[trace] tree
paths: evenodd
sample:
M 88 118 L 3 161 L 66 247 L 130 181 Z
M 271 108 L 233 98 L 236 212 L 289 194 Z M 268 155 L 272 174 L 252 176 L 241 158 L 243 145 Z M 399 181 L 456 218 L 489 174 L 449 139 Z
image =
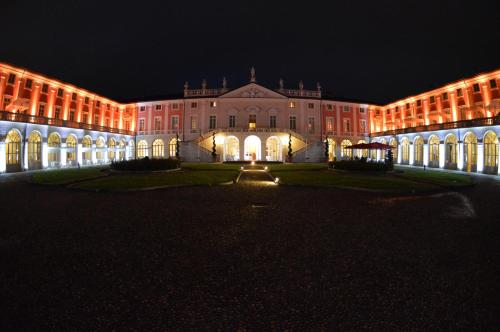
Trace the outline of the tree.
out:
M 329 147 L 328 136 L 326 136 L 325 143 L 325 150 L 324 154 L 327 159 L 329 158 Z
M 292 144 L 292 136 L 290 132 L 289 136 L 288 149 L 288 157 L 291 159 L 293 155 Z
M 216 134 L 214 131 L 212 137 L 213 141 L 212 150 L 211 154 L 213 158 L 216 158 L 216 140 L 215 136 Z
M 387 159 L 388 163 L 393 163 L 393 154 L 392 149 L 388 149 L 387 155 Z
M 179 144 L 180 142 L 178 133 L 176 133 L 176 140 L 175 155 L 178 160 L 180 156 L 180 148 Z

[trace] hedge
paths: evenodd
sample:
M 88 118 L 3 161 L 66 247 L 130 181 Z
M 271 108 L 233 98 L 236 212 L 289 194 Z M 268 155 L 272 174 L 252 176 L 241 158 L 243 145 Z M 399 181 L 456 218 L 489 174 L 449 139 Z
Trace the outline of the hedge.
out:
M 173 158 L 165 159 L 155 159 L 157 158 L 152 159 L 145 157 L 146 158 L 129 160 L 119 161 L 113 161 L 111 164 L 111 169 L 121 171 L 154 171 L 175 169 L 180 167 L 180 163 L 178 159 L 171 159 Z
M 393 164 L 389 162 L 384 163 L 374 162 L 368 162 L 364 159 L 360 159 L 358 160 L 343 160 L 331 162 L 329 163 L 329 167 L 335 169 L 341 170 L 364 171 L 377 171 L 384 172 L 393 170 Z

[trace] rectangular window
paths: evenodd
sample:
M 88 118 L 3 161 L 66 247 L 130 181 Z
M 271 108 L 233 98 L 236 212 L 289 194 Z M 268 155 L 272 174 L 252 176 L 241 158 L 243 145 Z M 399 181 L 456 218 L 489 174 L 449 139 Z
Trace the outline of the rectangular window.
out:
M 139 131 L 145 131 L 145 120 L 146 119 L 143 118 L 139 119 Z
M 5 108 L 10 104 L 11 100 L 11 98 L 9 98 L 5 97 L 4 100 L 4 108 Z
M 417 107 L 421 107 L 421 100 L 417 100 Z
M 327 107 L 328 110 L 332 110 L 333 108 L 334 107 L 330 104 L 328 104 Z
M 94 123 L 95 125 L 99 125 L 99 115 L 95 114 L 97 115 L 94 115 Z
M 106 118 L 105 121 L 105 127 L 109 127 L 110 126 L 110 122 L 109 118 Z
M 45 104 L 40 103 L 39 105 L 38 112 L 38 116 L 43 117 L 45 116 Z
M 96 101 L 96 107 L 99 108 L 100 106 L 100 101 Z
M 191 104 L 191 108 L 197 108 L 198 105 L 197 102 L 192 102 Z
M 308 103 L 308 107 L 309 109 L 313 109 L 314 107 L 314 103 Z
M 130 121 L 125 121 L 125 130 L 129 131 L 130 129 Z
M 140 112 L 144 112 L 146 108 L 144 107 L 146 106 L 140 106 Z
M 444 101 L 448 100 L 448 93 L 446 92 L 445 91 L 442 95 L 442 97 Z
M 77 98 L 77 94 L 76 93 L 72 93 L 72 99 L 74 102 Z
M 83 114 L 83 121 L 81 122 L 85 123 L 88 123 L 88 114 Z
M 391 110 L 389 109 L 386 110 L 386 115 L 390 115 L 391 114 Z
M 47 93 L 48 91 L 48 84 L 45 84 L 45 82 L 42 86 L 42 93 Z
M 71 110 L 69 116 L 69 121 L 75 121 L 75 110 Z
M 361 113 L 365 113 L 366 111 L 366 109 L 364 107 L 360 107 L 359 112 Z
M 296 106 L 296 102 L 292 101 L 290 101 L 289 104 L 289 108 L 295 108 Z
M 308 132 L 310 133 L 314 133 L 315 129 L 315 118 L 313 117 L 309 117 L 308 120 Z
M 366 120 L 362 119 L 360 121 L 360 129 L 362 133 L 366 133 L 367 131 L 366 124 Z
M 84 102 L 86 104 L 90 103 L 89 102 L 89 97 L 85 97 Z
M 211 108 L 215 108 L 217 105 L 216 101 L 210 101 L 210 106 Z
M 174 129 L 179 129 L 179 117 L 177 116 L 172 116 L 171 121 L 171 128 Z
M 256 127 L 256 115 L 254 114 L 250 114 L 249 117 L 249 129 L 255 129 Z
M 410 108 L 410 104 L 408 103 L 406 103 L 406 109 L 409 110 Z
M 14 74 L 9 74 L 8 80 L 8 84 L 13 84 L 15 83 L 16 75 Z
M 209 129 L 215 129 L 216 127 L 216 117 L 215 115 L 211 115 L 210 117 L 209 115 Z
M 334 130 L 334 124 L 333 117 L 326 117 L 326 128 L 327 132 L 333 132 Z
M 33 83 L 32 79 L 27 79 L 25 84 L 25 88 L 27 89 L 31 89 L 32 87 L 32 83 Z
M 191 116 L 190 119 L 190 129 L 192 130 L 196 130 L 197 128 L 197 117 L 195 116 Z
M 296 117 L 294 116 L 290 116 L 290 122 L 289 126 L 290 124 L 290 129 L 292 130 L 296 130 Z
M 58 105 L 57 107 L 56 105 L 54 113 L 54 117 L 55 119 L 59 119 L 60 117 L 61 109 Z
M 430 99 L 430 103 L 433 104 L 435 103 L 435 96 L 431 96 Z
M 232 128 L 236 127 L 236 116 L 234 115 L 230 115 L 229 118 L 229 127 Z
M 161 129 L 161 119 L 160 117 L 156 117 L 154 120 L 154 130 L 156 131 L 160 131 Z
M 495 79 L 491 79 L 489 82 L 490 84 L 490 88 L 493 89 L 497 88 L 497 83 Z
M 457 94 L 458 97 L 462 97 L 463 93 L 461 88 L 460 88 L 456 90 Z
M 477 83 L 473 85 L 473 92 L 476 93 L 480 92 L 480 87 L 478 83 Z
M 62 97 L 64 93 L 64 90 L 60 88 L 59 88 L 57 92 L 57 96 L 60 97 Z
M 109 103 L 107 104 L 106 105 L 107 110 L 110 110 L 110 104 Z
M 344 106 L 343 108 L 343 112 L 349 112 L 349 107 L 348 106 Z
M 161 104 L 157 104 L 155 107 L 155 108 L 157 111 L 161 111 L 162 109 L 162 105 Z
M 270 128 L 276 128 L 276 121 L 277 123 L 276 119 L 277 119 L 275 115 L 271 115 L 270 118 Z
M 172 105 L 172 109 L 176 109 L 175 110 L 179 108 L 179 104 L 177 103 L 173 103 Z
M 350 120 L 348 119 L 344 119 L 344 132 L 346 133 L 350 133 L 351 129 L 350 124 Z

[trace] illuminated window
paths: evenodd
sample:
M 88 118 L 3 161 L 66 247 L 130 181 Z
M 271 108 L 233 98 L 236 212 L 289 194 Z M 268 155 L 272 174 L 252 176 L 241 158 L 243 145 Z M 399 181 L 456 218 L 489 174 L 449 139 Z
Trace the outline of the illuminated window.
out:
M 211 115 L 210 117 L 209 115 L 209 129 L 215 129 L 216 127 L 216 117 L 215 115 Z
M 7 135 L 5 140 L 6 152 L 6 161 L 7 167 L 12 166 L 10 167 L 16 168 L 20 166 L 21 160 L 21 137 L 16 130 L 11 130 Z
M 291 130 L 296 130 L 296 117 L 294 116 L 290 116 L 289 121 L 290 122 L 289 125 Z
M 429 140 L 429 166 L 434 167 L 438 167 L 439 157 L 439 138 L 436 136 L 432 136 Z
M 229 128 L 233 128 L 236 127 L 236 116 L 234 115 L 230 115 L 229 118 Z
M 41 103 L 40 102 L 38 109 L 38 116 L 43 117 L 45 116 L 45 104 Z
M 76 161 L 76 151 L 77 141 L 75 137 L 76 136 L 71 135 L 66 138 L 66 159 L 68 164 L 70 165 L 74 165 Z
M 448 135 L 445 140 L 445 167 L 450 168 L 456 168 L 457 158 L 457 140 L 456 136 L 452 135 Z
M 217 105 L 216 101 L 210 101 L 210 106 L 211 108 L 215 108 Z
M 296 102 L 292 101 L 290 101 L 289 104 L 289 108 L 295 108 L 296 106 Z
M 484 166 L 487 168 L 495 168 L 498 166 L 498 139 L 495 133 L 490 130 L 484 137 L 483 142 L 484 140 Z M 484 170 L 487 171 L 491 171 L 488 169 Z
M 341 157 L 348 158 L 352 158 L 353 149 L 347 149 L 347 147 L 352 145 L 351 141 L 346 139 L 341 142 Z
M 308 120 L 308 132 L 310 133 L 314 133 L 315 129 L 315 118 L 313 117 L 309 117 Z
M 423 164 L 423 147 L 424 143 L 423 138 L 419 136 L 414 141 L 414 165 L 418 166 L 422 166 Z
M 497 83 L 495 79 L 492 79 L 489 81 L 491 89 L 493 89 L 497 88 Z
M 178 143 L 177 138 L 172 138 L 169 143 L 169 156 L 170 158 L 174 158 L 177 157 L 177 153 Z
M 13 84 L 15 83 L 16 75 L 11 73 L 12 74 L 9 74 L 8 80 L 8 84 Z
M 191 116 L 190 119 L 190 126 L 191 130 L 196 130 L 197 128 L 197 116 Z
M 270 128 L 276 128 L 276 124 L 277 120 L 275 119 L 277 119 L 275 115 L 271 115 L 270 118 Z
M 142 118 L 140 119 L 139 120 L 139 131 L 144 131 L 145 129 L 145 120 L 146 119 Z
M 161 118 L 157 117 L 154 120 L 154 130 L 156 131 L 160 131 L 161 129 Z
M 34 131 L 30 133 L 28 141 L 28 167 L 29 169 L 40 168 L 41 166 L 41 136 L 38 132 Z
M 27 79 L 26 81 L 25 88 L 27 89 L 31 89 L 32 87 L 32 83 L 33 83 L 32 79 Z
M 249 117 L 249 129 L 255 129 L 256 127 L 256 115 L 254 114 L 250 114 Z
M 61 140 L 59 135 L 56 133 L 54 132 L 50 134 L 48 138 L 48 147 L 60 147 Z
M 366 120 L 362 119 L 360 121 L 360 130 L 362 133 L 366 133 L 367 131 Z
M 85 136 L 82 141 L 82 147 L 85 148 L 90 148 L 92 145 L 92 138 L 89 136 Z
M 108 141 L 108 160 L 113 161 L 115 158 L 116 154 L 115 150 L 116 146 L 116 141 L 112 138 L 111 137 Z
M 350 133 L 351 129 L 350 124 L 350 119 L 345 119 L 343 120 L 344 128 L 344 132 L 346 133 Z
M 477 83 L 473 85 L 473 92 L 475 93 L 480 92 L 480 87 L 478 83 Z
M 334 120 L 333 122 L 333 117 L 326 117 L 326 128 L 327 132 L 333 132 L 334 130 L 334 125 L 333 127 Z
M 163 158 L 164 156 L 164 144 L 163 140 L 159 139 L 155 139 L 157 140 L 153 141 L 152 148 L 152 157 L 155 158 Z

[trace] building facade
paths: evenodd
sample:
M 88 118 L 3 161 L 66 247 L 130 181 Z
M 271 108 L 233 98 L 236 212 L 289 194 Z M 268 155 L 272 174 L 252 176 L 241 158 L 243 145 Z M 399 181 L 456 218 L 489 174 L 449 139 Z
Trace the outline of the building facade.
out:
M 212 161 L 214 151 L 218 161 L 287 161 L 309 162 L 358 157 L 382 161 L 385 157 L 385 151 L 359 151 L 346 149 L 349 145 L 374 141 L 393 145 L 396 162 L 402 164 L 498 174 L 500 122 L 500 70 L 452 83 L 440 88 L 382 106 L 343 100 L 324 95 L 319 84 L 312 90 L 305 89 L 301 81 L 295 89 L 287 88 L 281 79 L 275 89 L 258 84 L 254 68 L 251 70 L 249 82 L 241 87 L 229 88 L 225 79 L 218 88 L 209 88 L 204 80 L 199 87 L 192 89 L 187 82 L 181 95 L 129 103 L 120 103 L 85 90 L 26 70 L 0 63 L 0 172 L 45 168 L 108 163 L 113 160 L 148 157 L 178 157 L 187 161 Z

